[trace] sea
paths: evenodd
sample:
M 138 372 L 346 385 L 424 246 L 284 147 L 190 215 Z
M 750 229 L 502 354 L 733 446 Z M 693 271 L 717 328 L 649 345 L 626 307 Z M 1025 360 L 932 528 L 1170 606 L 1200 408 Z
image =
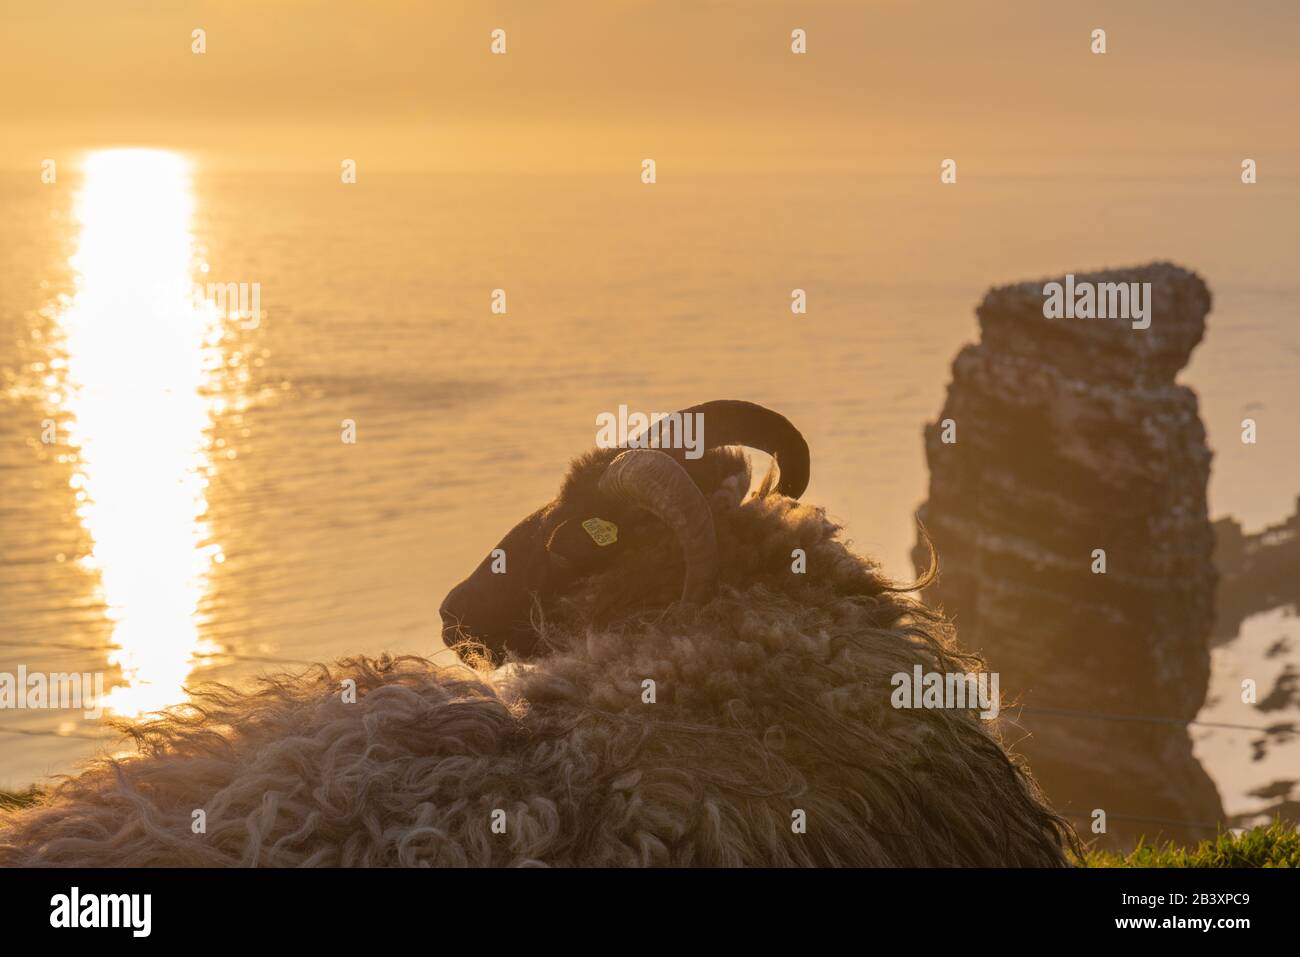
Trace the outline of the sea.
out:
M 253 173 L 210 166 L 191 156 L 142 152 L 132 156 L 96 155 L 48 184 L 33 170 L 0 172 L 0 177 L 0 671 L 103 673 L 109 716 L 132 717 L 185 700 L 186 688 L 210 680 L 230 682 L 349 655 L 389 652 L 445 657 L 437 611 L 442 598 L 517 520 L 553 497 L 570 458 L 593 445 L 598 413 L 628 408 L 661 413 L 714 398 L 745 398 L 780 410 L 805 433 L 813 453 L 808 499 L 825 507 L 857 549 L 908 581 L 915 510 L 928 493 L 921 429 L 939 413 L 957 350 L 978 338 L 974 309 L 990 285 L 1166 259 L 1200 272 L 1215 296 L 1206 336 L 1180 380 L 1197 391 L 1213 457 L 1211 516 L 1233 515 L 1253 532 L 1292 513 L 1300 486 L 1300 215 L 1300 180 L 1243 185 L 1229 163 L 1224 176 L 966 176 L 953 188 L 922 174 L 662 173 L 652 186 L 632 172 L 516 173 L 366 172 L 344 184 L 337 168 Z M 1300 661 L 1295 609 L 1264 609 L 1214 653 L 1214 676 L 1195 746 L 1233 814 L 1248 814 L 1300 779 L 1296 737 L 1256 758 L 1251 727 L 1300 718 L 1296 694 L 1268 718 L 1237 702 L 1242 674 L 1258 675 L 1261 697 Z M 0 789 L 41 784 L 120 744 L 103 722 L 76 709 L 0 712 Z M 256 289 L 257 314 L 218 311 L 177 291 L 186 283 Z M 1244 417 L 1257 420 L 1257 442 L 1240 441 Z M 791 311 L 793 290 L 804 290 L 806 312 Z

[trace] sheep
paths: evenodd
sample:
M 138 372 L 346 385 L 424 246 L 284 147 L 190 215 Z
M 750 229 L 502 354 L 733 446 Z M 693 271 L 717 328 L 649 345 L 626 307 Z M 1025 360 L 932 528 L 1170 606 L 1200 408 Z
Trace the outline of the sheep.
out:
M 533 625 L 532 609 L 569 589 L 574 580 L 620 559 L 624 552 L 642 553 L 635 543 L 663 538 L 662 527 L 672 528 L 685 557 L 685 570 L 676 565 L 669 573 L 684 577 L 681 599 L 696 602 L 711 592 L 717 564 L 715 533 L 701 488 L 734 500 L 748 490 L 735 485 L 742 477 L 733 460 L 717 456 L 691 457 L 669 429 L 644 436 L 655 440 L 662 455 L 621 454 L 620 448 L 598 448 L 573 462 L 556 499 L 518 523 L 464 582 L 454 588 L 443 601 L 444 638 L 451 647 L 468 633 L 498 658 L 508 652 L 526 656 L 535 652 L 540 635 Z M 772 453 L 778 493 L 798 499 L 809 481 L 809 449 L 801 434 L 785 417 L 752 403 L 726 400 L 705 403 L 665 417 L 665 421 L 706 423 L 712 448 L 743 444 Z M 633 564 L 604 585 L 605 612 L 627 613 L 637 603 L 649 608 L 672 599 L 642 590 L 636 580 L 648 570 Z M 627 441 L 634 448 L 644 443 L 642 435 Z
M 705 403 L 714 447 L 693 463 L 666 449 L 597 449 L 575 460 L 556 500 L 521 523 L 503 540 L 504 572 L 486 562 L 443 602 L 445 633 L 463 660 L 450 666 L 415 657 L 346 659 L 299 674 L 264 677 L 254 689 L 199 688 L 189 702 L 129 728 L 137 754 L 101 760 L 57 786 L 41 806 L 0 817 L 0 865 L 104 866 L 608 866 L 1063 866 L 1078 841 L 985 722 L 969 709 L 900 710 L 890 706 L 890 677 L 919 665 L 933 673 L 978 670 L 980 659 L 957 649 L 951 625 L 850 550 L 824 511 L 797 501 L 808 481 L 807 446 L 786 419 L 749 403 Z M 752 496 L 748 458 L 733 443 L 772 451 L 775 465 Z M 795 573 L 791 557 L 801 548 L 808 571 Z

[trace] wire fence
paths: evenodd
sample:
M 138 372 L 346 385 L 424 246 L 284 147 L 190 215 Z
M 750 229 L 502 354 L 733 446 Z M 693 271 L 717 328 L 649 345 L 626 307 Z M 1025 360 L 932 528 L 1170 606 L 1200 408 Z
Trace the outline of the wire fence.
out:
M 1046 708 L 1034 706 L 1021 706 L 1016 709 L 1024 713 L 1072 717 L 1121 722 L 1131 722 L 1184 727 L 1199 727 L 1267 732 L 1273 730 L 1274 726 L 1252 725 L 1218 722 L 1214 722 L 1158 716 L 1126 715 L 1112 714 L 1075 709 Z
M 1107 812 L 1106 821 L 1124 821 L 1145 824 L 1154 824 L 1171 827 L 1181 827 L 1217 833 L 1226 827 L 1220 823 L 1196 822 L 1182 821 L 1163 818 L 1120 814 Z M 1089 815 L 1069 812 L 1058 812 L 1068 819 L 1091 822 L 1093 818 Z
M 287 666 L 311 667 L 319 663 L 313 660 L 226 652 L 195 653 L 191 657 L 194 662 L 214 661 L 244 662 Z M 0 727 L 0 734 L 35 737 L 70 738 L 103 741 L 121 739 L 121 733 L 113 731 L 94 733 L 55 729 L 29 729 Z M 74 643 L 44 642 L 34 645 L 28 642 L 5 639 L 0 639 L 0 647 L 21 647 L 25 649 L 39 651 L 47 649 L 67 650 L 104 655 L 120 649 L 114 645 L 93 646 Z M 444 648 L 426 657 L 430 660 L 435 660 L 441 656 L 455 653 L 450 649 Z

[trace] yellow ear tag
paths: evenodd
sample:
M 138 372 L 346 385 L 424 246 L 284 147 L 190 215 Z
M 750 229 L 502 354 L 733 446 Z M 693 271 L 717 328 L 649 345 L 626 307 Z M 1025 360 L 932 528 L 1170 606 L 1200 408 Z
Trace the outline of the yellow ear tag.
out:
M 583 521 L 581 524 L 583 528 L 597 545 L 602 547 L 607 546 L 617 541 L 618 529 L 614 523 L 598 518 L 593 517 Z

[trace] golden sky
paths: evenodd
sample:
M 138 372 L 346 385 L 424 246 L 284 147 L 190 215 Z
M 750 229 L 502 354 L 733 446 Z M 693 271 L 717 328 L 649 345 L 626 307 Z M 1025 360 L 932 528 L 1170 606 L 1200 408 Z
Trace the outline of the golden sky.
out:
M 0 33 L 0 165 L 24 167 L 65 150 L 126 144 L 199 150 L 239 167 L 294 166 L 362 154 L 371 167 L 591 169 L 656 155 L 695 168 L 884 168 L 939 154 L 989 158 L 989 165 L 1019 169 L 1161 161 L 1189 163 L 1188 156 L 1268 156 L 1273 174 L 1297 172 L 1295 106 L 1300 89 L 1300 4 L 1290 0 L 1144 0 L 1140 3 L 1087 0 L 856 0 L 613 0 L 486 2 L 295 0 L 4 0 Z M 507 30 L 507 55 L 489 53 L 490 30 Z M 808 54 L 790 54 L 790 30 L 808 32 Z M 1089 52 L 1094 27 L 1107 29 L 1107 55 Z M 207 30 L 207 53 L 191 53 L 191 30 Z

